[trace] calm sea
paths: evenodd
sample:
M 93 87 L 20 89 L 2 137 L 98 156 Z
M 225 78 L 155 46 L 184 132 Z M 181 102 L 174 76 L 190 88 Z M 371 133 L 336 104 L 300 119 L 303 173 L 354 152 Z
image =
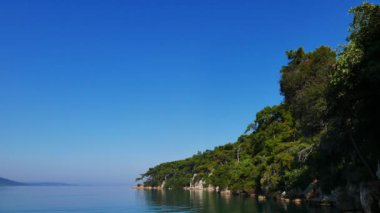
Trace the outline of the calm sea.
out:
M 87 212 L 92 213 L 145 212 L 223 212 L 227 213 L 244 212 L 334 212 L 332 209 L 310 208 L 305 205 L 298 206 L 271 201 L 259 202 L 255 198 L 234 196 L 226 197 L 216 193 L 206 192 L 176 191 L 172 190 L 162 191 L 147 191 L 133 190 L 127 186 L 61 186 L 57 187 L 49 186 L 25 186 L 21 187 L 0 187 L 0 212 L 3 213 L 43 213 L 47 212 L 52 213 L 76 212 L 85 213 Z

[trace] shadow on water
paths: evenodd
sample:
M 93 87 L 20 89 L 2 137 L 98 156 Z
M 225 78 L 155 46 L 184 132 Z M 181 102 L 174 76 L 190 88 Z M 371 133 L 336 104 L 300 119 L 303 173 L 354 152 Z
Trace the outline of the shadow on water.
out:
M 306 212 L 319 212 L 328 213 L 337 212 L 334 208 L 326 207 L 310 207 L 304 204 L 299 205 L 271 200 L 260 202 L 255 198 L 251 197 L 231 196 L 224 196 L 214 192 L 200 191 L 169 190 L 163 191 L 151 190 L 136 191 L 136 195 L 145 199 L 146 203 L 150 208 L 148 211 L 157 212 L 210 212 L 233 213 L 248 212 L 252 213 L 271 212 L 293 212 L 297 213 Z

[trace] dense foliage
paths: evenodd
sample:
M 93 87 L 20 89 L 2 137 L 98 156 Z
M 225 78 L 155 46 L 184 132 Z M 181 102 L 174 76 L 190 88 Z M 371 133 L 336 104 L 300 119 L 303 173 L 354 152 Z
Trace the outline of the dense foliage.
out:
M 322 46 L 311 52 L 306 52 L 301 48 L 287 52 L 288 64 L 282 68 L 280 84 L 284 102 L 276 106 L 266 107 L 257 113 L 255 121 L 248 125 L 246 132 L 238 138 L 236 142 L 217 147 L 213 150 L 206 150 L 186 159 L 162 164 L 150 169 L 139 178 L 147 186 L 160 186 L 165 180 L 165 187 L 184 187 L 200 180 L 205 181 L 205 186 L 212 185 L 239 191 L 262 193 L 274 192 L 280 190 L 303 189 L 314 179 L 320 179 L 323 191 L 327 193 L 337 186 L 358 183 L 376 178 L 375 173 L 380 154 L 379 139 L 377 131 L 380 118 L 380 109 L 377 104 L 380 99 L 380 6 L 366 3 L 352 9 L 353 19 L 347 44 L 336 52 L 327 46 Z

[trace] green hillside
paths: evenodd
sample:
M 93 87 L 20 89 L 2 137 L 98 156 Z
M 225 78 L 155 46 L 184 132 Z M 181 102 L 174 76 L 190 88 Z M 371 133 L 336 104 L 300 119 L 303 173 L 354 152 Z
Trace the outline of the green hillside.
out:
M 364 3 L 350 10 L 353 19 L 346 45 L 336 50 L 326 46 L 322 46 L 310 52 L 306 52 L 301 48 L 285 52 L 289 62 L 282 67 L 280 85 L 284 101 L 274 106 L 266 107 L 257 113 L 256 117 L 235 143 L 231 143 L 198 153 L 187 159 L 164 163 L 151 168 L 137 179 L 147 186 L 160 186 L 165 180 L 165 188 L 181 188 L 202 180 L 205 186 L 218 186 L 222 190 L 227 188 L 235 192 L 266 194 L 284 191 L 303 192 L 313 180 L 318 180 L 322 192 L 328 194 L 337 187 L 358 186 L 362 181 L 376 180 L 377 163 L 380 159 L 379 127 L 380 113 L 378 102 L 380 95 L 380 6 Z

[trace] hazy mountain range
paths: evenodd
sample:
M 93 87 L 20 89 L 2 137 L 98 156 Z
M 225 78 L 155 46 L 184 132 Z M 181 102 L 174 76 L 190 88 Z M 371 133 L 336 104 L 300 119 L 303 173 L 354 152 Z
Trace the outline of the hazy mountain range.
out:
M 28 183 L 20 182 L 4 178 L 0 177 L 0 186 L 63 186 L 72 185 L 70 184 L 63 183 L 49 182 L 32 182 Z

